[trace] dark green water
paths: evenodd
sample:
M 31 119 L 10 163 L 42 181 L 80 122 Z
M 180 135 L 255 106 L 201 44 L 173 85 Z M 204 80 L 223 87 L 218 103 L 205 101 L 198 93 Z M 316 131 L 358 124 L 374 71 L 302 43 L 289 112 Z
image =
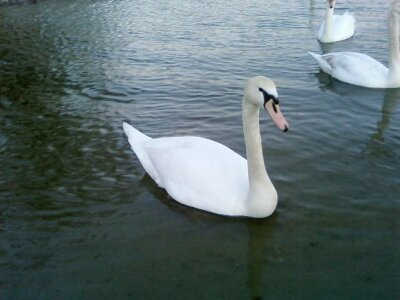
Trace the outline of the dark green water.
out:
M 49 1 L 38 4 L 0 8 L 0 299 L 400 299 L 400 89 L 372 90 L 340 83 L 321 73 L 307 51 L 322 52 L 347 50 L 363 52 L 387 64 L 387 0 L 338 2 L 338 14 L 348 7 L 356 12 L 357 36 L 347 41 L 321 47 L 315 36 L 324 12 L 324 1 L 191 1 L 83 1 Z M 268 172 L 280 196 L 277 211 L 265 220 L 227 218 L 202 212 L 177 204 L 146 175 L 129 146 L 120 125 L 126 120 L 150 136 L 179 135 L 198 135 L 217 140 L 244 155 L 241 121 L 241 95 L 246 79 L 259 73 L 273 78 L 278 86 L 282 109 L 291 126 L 287 134 L 280 133 L 265 115 L 261 119 L 264 151 Z

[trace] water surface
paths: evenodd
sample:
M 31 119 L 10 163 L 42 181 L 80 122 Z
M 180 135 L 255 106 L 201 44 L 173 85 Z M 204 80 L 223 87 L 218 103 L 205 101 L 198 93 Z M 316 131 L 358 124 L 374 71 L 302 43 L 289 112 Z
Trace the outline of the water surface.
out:
M 338 2 L 338 14 L 348 8 L 356 12 L 357 32 L 351 40 L 323 46 L 316 41 L 316 33 L 324 14 L 324 1 L 221 1 L 74 0 L 70 1 L 41 1 L 38 5 L 0 7 L 0 299 L 367 299 L 399 299 L 400 236 L 399 231 L 400 195 L 400 89 L 368 89 L 341 83 L 321 72 L 307 51 L 322 52 L 347 50 L 363 52 L 387 64 L 387 0 Z M 273 78 L 278 86 L 282 109 L 291 126 L 287 135 L 278 131 L 265 114 L 261 115 L 262 138 L 268 172 L 278 192 L 279 202 L 275 215 L 263 220 L 219 217 L 177 204 L 147 176 L 129 146 L 121 126 L 125 120 L 152 137 L 168 135 L 198 135 L 216 140 L 245 155 L 241 124 L 241 97 L 246 78 L 260 74 Z

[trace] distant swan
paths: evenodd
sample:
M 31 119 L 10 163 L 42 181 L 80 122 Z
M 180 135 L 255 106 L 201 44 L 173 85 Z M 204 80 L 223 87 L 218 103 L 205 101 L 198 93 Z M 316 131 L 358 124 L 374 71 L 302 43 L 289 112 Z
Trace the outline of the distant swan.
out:
M 328 0 L 327 3 L 328 3 L 326 12 L 325 17 L 325 21 L 323 21 L 320 27 L 318 34 L 318 40 L 323 43 L 331 43 L 344 40 L 349 38 L 353 36 L 355 31 L 355 19 L 352 13 L 346 12 L 342 15 L 334 15 L 334 11 L 335 5 L 336 0 Z
M 400 63 L 399 40 L 399 25 L 400 3 L 395 3 L 392 7 L 389 14 L 389 69 L 382 64 L 369 56 L 364 54 L 353 52 L 340 52 L 321 55 L 309 52 L 317 61 L 322 70 L 338 80 L 348 83 L 365 87 L 374 88 L 396 88 L 400 87 Z
M 274 82 L 268 78 L 260 76 L 249 79 L 245 88 L 242 103 L 242 118 L 247 160 L 224 145 L 208 139 L 190 136 L 176 137 L 150 138 L 126 123 L 122 124 L 132 149 L 135 153 L 146 171 L 160 187 L 165 188 L 171 197 L 182 204 L 213 213 L 230 216 L 245 216 L 257 218 L 267 217 L 273 213 L 277 204 L 277 193 L 266 171 L 264 163 L 259 125 L 259 108 L 263 106 L 279 129 L 285 132 L 288 130 L 288 125 L 280 110 L 277 91 Z

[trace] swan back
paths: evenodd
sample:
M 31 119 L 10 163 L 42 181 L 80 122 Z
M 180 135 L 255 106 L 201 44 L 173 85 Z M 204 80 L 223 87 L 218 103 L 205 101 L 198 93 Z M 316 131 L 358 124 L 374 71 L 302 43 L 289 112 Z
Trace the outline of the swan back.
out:
M 325 21 L 323 21 L 320 27 L 318 34 L 318 40 L 323 43 L 331 43 L 339 41 L 345 40 L 353 36 L 355 32 L 355 19 L 353 14 L 347 11 L 342 15 L 333 15 L 333 29 L 331 34 L 325 33 Z

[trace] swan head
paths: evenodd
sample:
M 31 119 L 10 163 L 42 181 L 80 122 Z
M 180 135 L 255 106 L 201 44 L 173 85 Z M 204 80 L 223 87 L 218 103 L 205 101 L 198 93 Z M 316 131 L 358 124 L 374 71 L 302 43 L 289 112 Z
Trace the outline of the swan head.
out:
M 327 3 L 328 1 L 328 5 L 330 9 L 333 9 L 335 6 L 336 0 L 328 0 Z
M 258 107 L 263 107 L 269 114 L 276 126 L 284 132 L 288 131 L 289 127 L 287 122 L 280 109 L 279 102 L 278 94 L 274 82 L 270 79 L 266 77 L 262 76 L 257 76 L 248 80 L 246 87 L 245 86 L 244 98 L 247 102 L 254 105 Z

